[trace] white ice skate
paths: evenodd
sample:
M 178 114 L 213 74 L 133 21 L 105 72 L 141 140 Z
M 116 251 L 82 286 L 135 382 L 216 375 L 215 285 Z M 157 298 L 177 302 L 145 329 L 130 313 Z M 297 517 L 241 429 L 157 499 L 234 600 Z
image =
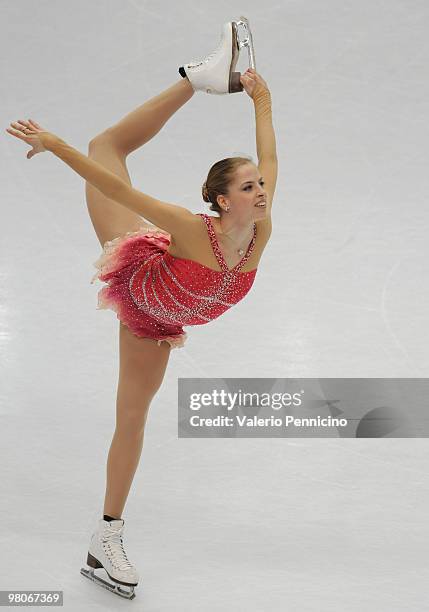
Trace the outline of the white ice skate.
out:
M 244 91 L 240 79 L 240 72 L 235 71 L 241 48 L 247 47 L 249 58 L 249 67 L 256 69 L 253 41 L 249 23 L 246 17 L 241 16 L 239 21 L 226 22 L 223 26 L 221 42 L 215 51 L 200 61 L 193 61 L 180 67 L 179 72 L 183 78 L 187 77 L 193 87 L 194 91 L 203 91 L 207 93 L 220 95 Z M 242 39 L 239 33 L 239 27 L 244 27 L 246 34 Z
M 131 599 L 135 598 L 134 587 L 138 585 L 139 577 L 136 570 L 129 561 L 123 547 L 123 539 L 124 519 L 118 519 L 110 522 L 100 519 L 98 528 L 92 536 L 87 557 L 87 565 L 92 569 L 81 568 L 80 573 L 101 586 L 127 599 Z M 94 569 L 103 568 L 106 572 L 113 583 L 104 580 L 94 573 Z M 123 586 L 128 587 L 127 589 L 121 587 Z

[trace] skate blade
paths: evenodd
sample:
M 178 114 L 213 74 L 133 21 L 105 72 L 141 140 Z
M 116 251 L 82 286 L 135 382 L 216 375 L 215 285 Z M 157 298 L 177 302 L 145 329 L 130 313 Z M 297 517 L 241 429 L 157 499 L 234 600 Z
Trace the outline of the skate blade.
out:
M 94 570 L 89 570 L 85 568 L 81 568 L 80 573 L 87 578 L 102 587 L 124 598 L 131 600 L 135 598 L 134 587 L 129 587 L 129 590 L 116 583 L 111 583 L 107 581 L 96 575 L 95 576 Z
M 239 36 L 239 45 L 240 49 L 246 47 L 248 52 L 249 62 L 249 67 L 256 70 L 255 55 L 252 33 L 251 31 L 249 22 L 247 18 L 243 16 L 240 16 L 240 20 L 236 22 L 237 27 L 241 26 L 245 29 L 246 35 L 243 39 Z
M 243 91 L 243 86 L 240 80 L 241 73 L 235 71 L 236 65 L 239 59 L 240 51 L 238 28 L 236 22 L 232 21 L 231 24 L 232 42 L 231 57 L 231 61 L 229 73 L 228 93 L 234 93 Z

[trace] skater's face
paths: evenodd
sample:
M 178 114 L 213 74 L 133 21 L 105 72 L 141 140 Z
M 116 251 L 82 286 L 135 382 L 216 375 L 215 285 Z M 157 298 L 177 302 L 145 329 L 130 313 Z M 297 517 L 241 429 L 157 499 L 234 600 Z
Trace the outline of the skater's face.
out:
M 230 185 L 229 194 L 231 209 L 234 208 L 235 214 L 239 213 L 250 217 L 263 218 L 265 215 L 266 207 L 258 207 L 257 205 L 266 201 L 267 194 L 264 188 L 264 181 L 257 167 L 253 164 L 244 164 L 237 169 L 233 180 Z

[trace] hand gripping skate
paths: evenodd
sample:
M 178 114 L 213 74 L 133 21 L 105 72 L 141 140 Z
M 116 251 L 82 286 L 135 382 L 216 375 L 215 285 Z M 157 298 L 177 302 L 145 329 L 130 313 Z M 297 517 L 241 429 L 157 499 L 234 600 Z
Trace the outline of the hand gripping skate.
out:
M 185 64 L 179 68 L 179 72 L 183 78 L 187 77 L 195 90 L 218 95 L 244 91 L 240 79 L 241 73 L 234 70 L 239 58 L 241 48 L 247 47 L 250 67 L 255 69 L 255 58 L 252 35 L 247 17 L 241 16 L 238 21 L 226 22 L 223 26 L 221 42 L 215 51 L 202 60 Z M 246 36 L 240 36 L 239 27 L 244 27 Z
M 87 578 L 106 589 L 124 598 L 131 599 L 135 598 L 134 588 L 138 583 L 139 578 L 135 569 L 129 561 L 123 548 L 123 543 L 122 536 L 124 523 L 123 519 L 114 520 L 110 522 L 101 519 L 97 530 L 92 536 L 87 557 L 87 565 L 91 569 L 81 568 L 80 573 Z M 112 581 L 112 583 L 95 574 L 93 571 L 100 568 L 104 569 L 108 576 Z

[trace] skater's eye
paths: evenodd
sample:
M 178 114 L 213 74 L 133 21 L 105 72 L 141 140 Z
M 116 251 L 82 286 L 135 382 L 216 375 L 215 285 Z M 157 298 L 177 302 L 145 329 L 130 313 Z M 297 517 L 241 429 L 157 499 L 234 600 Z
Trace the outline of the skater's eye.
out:
M 265 184 L 265 181 L 261 180 L 260 183 L 262 186 Z M 252 186 L 250 185 L 249 185 L 245 187 L 245 191 L 246 190 L 250 187 Z

